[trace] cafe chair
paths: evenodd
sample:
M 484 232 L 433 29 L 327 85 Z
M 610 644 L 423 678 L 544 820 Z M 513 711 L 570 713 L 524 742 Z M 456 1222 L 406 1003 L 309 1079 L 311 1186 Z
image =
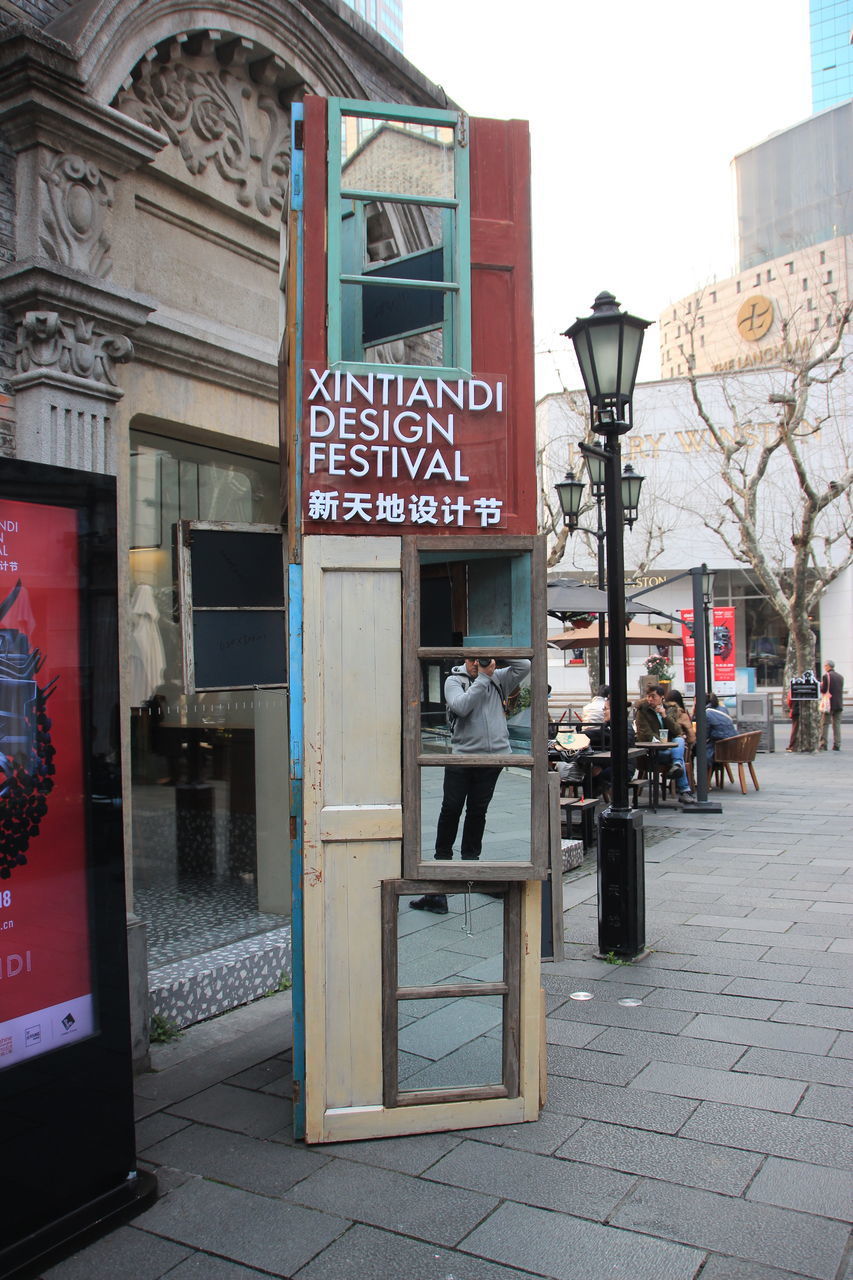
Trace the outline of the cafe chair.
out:
M 754 763 L 762 732 L 759 730 L 733 736 L 716 742 L 713 762 L 708 769 L 708 783 L 710 787 L 713 774 L 716 785 L 721 789 L 724 784 L 724 769 L 730 782 L 734 782 L 731 765 L 737 763 L 740 786 L 743 795 L 747 793 L 744 765 L 748 768 L 755 790 L 760 790 L 754 767 Z

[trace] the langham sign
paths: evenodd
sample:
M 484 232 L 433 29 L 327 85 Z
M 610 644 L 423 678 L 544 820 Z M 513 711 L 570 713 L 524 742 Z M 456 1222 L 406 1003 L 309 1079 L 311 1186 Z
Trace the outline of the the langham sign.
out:
M 309 367 L 305 370 L 303 432 L 303 515 L 305 532 L 345 533 L 472 532 L 504 527 L 507 490 L 507 379 L 491 376 L 462 379 L 402 376 L 391 369 L 359 374 Z

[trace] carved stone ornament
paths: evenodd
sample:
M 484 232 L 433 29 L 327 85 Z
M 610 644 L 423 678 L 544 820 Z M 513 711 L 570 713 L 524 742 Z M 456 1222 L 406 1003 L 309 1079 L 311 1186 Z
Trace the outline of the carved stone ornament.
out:
M 112 185 L 94 164 L 76 155 L 58 153 L 41 170 L 41 179 L 46 191 L 39 239 L 42 250 L 54 262 L 102 278 L 110 274 L 112 263 L 108 255 L 110 246 L 104 228 L 106 213 L 113 201 Z
M 32 311 L 26 313 L 20 326 L 18 348 L 18 372 L 24 374 L 39 369 L 48 369 L 86 379 L 105 383 L 112 387 L 117 385 L 113 365 L 133 358 L 133 345 L 126 336 L 96 332 L 93 321 L 77 316 L 73 320 L 61 318 L 58 313 L 50 311 Z
M 237 41 L 217 48 L 212 41 L 198 33 L 189 40 L 159 47 L 154 55 L 138 63 L 127 86 L 116 96 L 113 105 L 123 113 L 167 135 L 192 175 L 202 174 L 210 164 L 231 187 L 238 203 L 245 209 L 253 205 L 264 217 L 283 208 L 289 165 L 289 120 L 277 85 L 278 73 L 270 57 L 248 61 L 248 51 Z

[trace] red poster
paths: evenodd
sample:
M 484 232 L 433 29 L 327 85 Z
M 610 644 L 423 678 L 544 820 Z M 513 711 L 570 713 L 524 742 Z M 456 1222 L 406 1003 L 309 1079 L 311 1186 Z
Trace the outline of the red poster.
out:
M 308 367 L 305 371 L 303 437 L 304 531 L 316 533 L 380 534 L 481 532 L 506 528 L 508 516 L 507 382 L 499 377 L 456 379 L 405 377 L 380 366 L 376 372 L 354 374 Z
M 0 1069 L 80 1039 L 94 1032 L 87 889 L 87 851 L 82 746 L 78 541 L 76 512 L 63 507 L 0 500 Z
M 681 609 L 680 613 L 682 620 L 682 626 L 681 631 L 683 643 L 682 655 L 683 659 L 684 678 L 685 684 L 695 685 L 695 644 L 693 634 L 691 629 L 693 621 L 693 609 Z
M 719 692 L 728 693 L 735 692 L 736 686 L 735 623 L 735 607 L 722 607 L 713 609 L 713 673 L 714 687 Z

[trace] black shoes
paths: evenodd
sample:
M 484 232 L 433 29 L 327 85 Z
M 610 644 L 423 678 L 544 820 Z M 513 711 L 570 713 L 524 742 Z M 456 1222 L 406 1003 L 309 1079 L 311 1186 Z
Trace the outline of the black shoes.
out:
M 698 803 L 695 794 L 689 791 L 679 793 L 678 798 L 679 803 L 686 805 L 692 805 Z
M 418 910 L 427 911 L 437 914 L 443 915 L 448 913 L 448 908 L 446 895 L 442 894 L 427 894 L 420 898 L 411 900 L 409 904 L 410 908 Z
M 683 766 L 679 763 L 673 763 L 669 768 L 667 772 L 667 778 L 674 779 L 682 776 L 683 770 Z

